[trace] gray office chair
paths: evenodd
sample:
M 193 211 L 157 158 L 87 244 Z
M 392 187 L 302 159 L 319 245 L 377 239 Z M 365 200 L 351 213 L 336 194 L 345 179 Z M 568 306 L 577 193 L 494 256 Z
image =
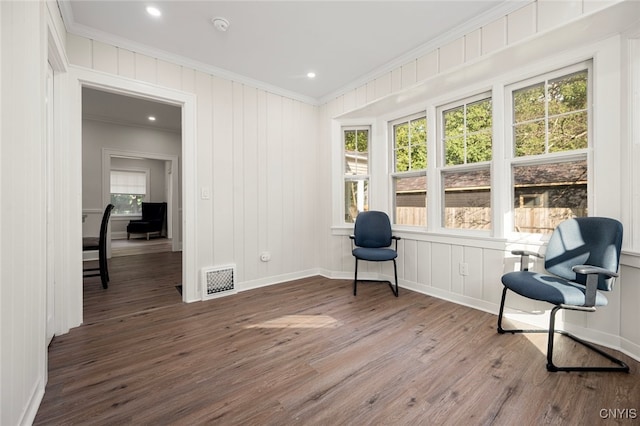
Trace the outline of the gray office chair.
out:
M 563 330 L 555 330 L 555 315 L 559 310 L 564 309 L 587 312 L 594 312 L 596 308 L 607 304 L 607 299 L 601 292 L 612 290 L 619 266 L 623 231 L 622 224 L 614 219 L 598 217 L 585 217 L 566 220 L 555 229 L 549 241 L 544 259 L 545 269 L 551 274 L 545 274 L 528 271 L 529 256 L 542 257 L 536 253 L 525 251 L 515 251 L 511 253 L 521 256 L 521 270 L 508 273 L 502 276 L 503 289 L 497 328 L 499 333 L 518 333 L 539 332 L 548 333 L 547 358 L 547 371 L 629 371 L 627 364 L 587 342 Z M 555 306 L 551 309 L 549 330 L 541 330 L 503 329 L 502 322 L 507 289 L 527 298 L 547 302 Z M 555 332 L 567 336 L 616 364 L 618 366 L 556 366 L 553 361 L 553 347 Z
M 358 261 L 362 260 L 375 262 L 392 261 L 394 266 L 395 289 L 390 281 L 381 281 L 388 283 L 395 296 L 398 297 L 398 287 L 396 259 L 397 255 L 397 241 L 402 238 L 392 235 L 390 220 L 386 213 L 378 211 L 365 211 L 357 215 L 354 227 L 354 234 L 350 236 L 352 244 L 352 254 L 355 258 L 355 268 L 353 293 L 355 297 L 357 290 L 357 283 Z M 391 249 L 392 241 L 395 241 L 395 247 Z

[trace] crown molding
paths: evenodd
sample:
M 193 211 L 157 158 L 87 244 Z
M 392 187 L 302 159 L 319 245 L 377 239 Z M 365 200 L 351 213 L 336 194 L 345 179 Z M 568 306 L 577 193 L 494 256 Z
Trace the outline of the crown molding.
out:
M 318 99 L 295 92 L 257 80 L 208 64 L 139 43 L 76 23 L 68 0 L 58 0 L 64 24 L 67 32 L 72 34 L 148 56 L 218 77 L 243 84 L 281 96 L 316 106 L 318 105 Z
M 327 103 L 338 97 L 367 83 L 406 64 L 438 49 L 439 48 L 480 28 L 484 25 L 488 24 L 536 1 L 537 0 L 504 0 L 501 4 L 483 13 L 453 29 L 426 43 L 401 55 L 384 65 L 360 77 L 347 85 L 340 88 L 318 99 L 320 105 Z
M 321 97 L 316 98 L 295 92 L 235 73 L 231 71 L 139 43 L 76 23 L 69 0 L 58 0 L 59 6 L 64 24 L 67 32 L 79 36 L 152 57 L 218 77 L 240 83 L 314 106 L 320 106 L 385 74 L 397 68 L 431 52 L 491 22 L 532 3 L 537 0 L 505 0 L 490 10 L 478 15 L 474 18 L 430 41 L 397 57 L 383 66 L 377 68 L 346 85 Z

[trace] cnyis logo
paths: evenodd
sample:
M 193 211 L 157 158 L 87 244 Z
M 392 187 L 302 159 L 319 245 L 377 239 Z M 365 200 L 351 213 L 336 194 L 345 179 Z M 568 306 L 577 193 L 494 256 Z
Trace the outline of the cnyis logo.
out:
M 619 409 L 621 408 L 611 409 L 606 409 L 602 408 L 599 413 L 601 419 L 623 419 L 632 420 L 638 418 L 638 410 L 635 408 L 627 408 Z

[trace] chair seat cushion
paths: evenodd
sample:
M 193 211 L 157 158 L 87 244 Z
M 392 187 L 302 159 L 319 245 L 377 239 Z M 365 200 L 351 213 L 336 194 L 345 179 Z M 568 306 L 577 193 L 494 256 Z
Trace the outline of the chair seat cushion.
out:
M 135 221 L 131 221 L 127 226 L 127 232 L 132 233 L 137 233 L 156 232 L 162 230 L 162 222 L 158 221 L 147 221 L 137 220 Z
M 369 261 L 386 261 L 394 259 L 397 257 L 397 253 L 394 249 L 380 248 L 371 248 L 359 247 L 352 250 L 352 253 L 356 258 Z
M 514 271 L 506 274 L 502 276 L 502 281 L 505 287 L 525 297 L 558 305 L 562 304 L 580 306 L 584 305 L 585 301 L 585 286 L 558 277 L 527 271 Z M 608 302 L 605 296 L 597 292 L 595 306 L 605 306 Z
M 83 251 L 98 250 L 99 248 L 99 238 L 97 237 L 83 237 Z

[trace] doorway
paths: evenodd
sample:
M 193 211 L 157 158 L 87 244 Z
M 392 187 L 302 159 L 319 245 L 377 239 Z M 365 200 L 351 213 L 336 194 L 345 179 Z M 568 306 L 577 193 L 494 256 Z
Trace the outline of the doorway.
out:
M 182 108 L 178 106 L 139 97 L 125 92 L 114 92 L 93 87 L 82 87 L 82 190 L 83 236 L 89 236 L 95 232 L 105 206 L 110 203 L 115 204 L 112 182 L 112 172 L 128 170 L 144 176 L 145 186 L 130 193 L 119 189 L 117 197 L 128 196 L 140 207 L 140 202 L 167 202 L 167 217 L 166 230 L 161 234 L 168 252 L 176 253 L 170 257 L 182 256 L 182 223 L 181 219 L 182 191 L 180 175 L 182 147 Z M 149 283 L 148 295 L 135 295 L 136 303 L 123 302 L 121 307 L 112 307 L 111 312 L 118 316 L 126 315 L 129 306 L 132 310 L 128 315 L 144 310 L 158 307 L 156 269 L 147 255 L 158 251 L 143 245 L 129 254 L 138 259 L 113 259 L 113 242 L 127 241 L 126 227 L 130 220 L 140 218 L 139 212 L 124 210 L 112 212 L 107 241 L 107 252 L 111 281 L 107 290 L 111 300 L 117 291 L 131 292 L 117 286 L 131 285 L 138 291 L 145 289 L 145 284 Z M 165 282 L 171 297 L 164 297 L 165 303 L 180 303 L 185 299 L 174 286 L 181 283 L 181 267 L 184 262 L 167 261 L 162 257 L 163 268 L 170 264 L 179 270 L 164 270 L 164 275 L 175 277 L 177 282 Z M 95 298 L 101 297 L 102 289 L 95 292 L 88 289 L 95 284 L 87 280 L 84 286 L 84 320 L 94 321 L 97 317 L 86 311 L 87 306 L 95 306 Z M 149 299 L 148 308 L 144 303 L 145 298 Z

